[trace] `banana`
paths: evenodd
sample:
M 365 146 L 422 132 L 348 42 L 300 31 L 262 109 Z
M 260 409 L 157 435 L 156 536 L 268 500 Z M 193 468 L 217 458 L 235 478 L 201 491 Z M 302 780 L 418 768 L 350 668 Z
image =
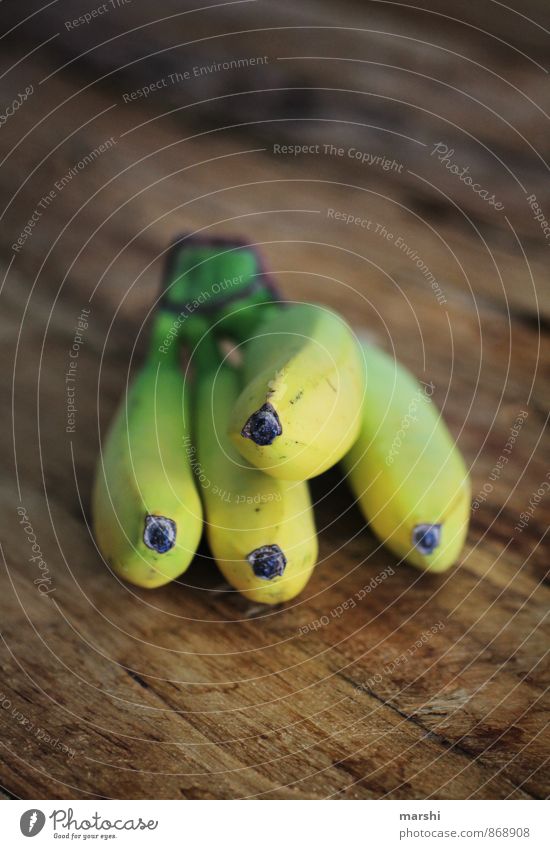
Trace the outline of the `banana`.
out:
M 97 464 L 92 500 L 93 527 L 96 541 L 106 561 L 118 576 L 140 587 L 151 588 L 162 586 L 181 575 L 188 567 L 199 543 L 202 527 L 202 506 L 184 444 L 189 423 L 188 396 L 179 364 L 179 346 L 170 333 L 174 317 L 160 310 L 156 315 L 149 354 L 123 399 L 109 431 Z
M 198 366 L 199 375 L 194 408 L 194 425 L 197 455 L 192 462 L 199 477 L 206 518 L 206 532 L 211 550 L 226 580 L 250 600 L 268 604 L 276 604 L 290 600 L 299 594 L 311 576 L 316 562 L 318 547 L 312 507 L 307 483 L 276 480 L 247 464 L 233 447 L 226 433 L 226 422 L 240 390 L 239 374 L 226 363 L 219 366 L 211 355 L 209 367 Z
M 344 320 L 332 311 L 314 304 L 294 304 L 271 312 L 258 324 L 255 335 L 245 344 L 243 369 L 245 386 L 235 404 L 229 422 L 229 435 L 240 454 L 254 466 L 277 478 L 289 480 L 306 480 L 321 473 L 336 463 L 349 449 L 359 433 L 364 386 L 364 365 L 361 350 L 351 330 Z
M 375 347 L 363 345 L 367 374 L 367 384 L 359 438 L 344 459 L 343 464 L 363 513 L 373 530 L 392 552 L 418 568 L 442 573 L 456 561 L 463 547 L 469 524 L 471 490 L 467 471 L 459 450 L 431 399 L 433 384 L 421 386 L 411 374 L 385 353 Z

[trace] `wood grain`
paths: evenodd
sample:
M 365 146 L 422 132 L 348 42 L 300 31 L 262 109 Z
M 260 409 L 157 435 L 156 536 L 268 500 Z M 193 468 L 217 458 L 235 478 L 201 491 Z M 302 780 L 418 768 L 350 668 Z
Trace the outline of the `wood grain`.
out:
M 549 496 L 541 497 L 522 532 L 516 525 L 548 474 L 549 328 L 548 245 L 525 200 L 531 192 L 550 211 L 546 118 L 547 7 L 535 1 L 521 11 L 541 26 L 482 2 L 456 18 L 455 4 L 434 1 L 424 13 L 407 4 L 312 3 L 250 3 L 184 15 L 192 5 L 164 0 L 160 10 L 138 2 L 70 31 L 63 24 L 89 7 L 80 1 L 52 6 L 18 26 L 21 10 L 7 4 L 2 71 L 19 65 L 0 79 L 0 102 L 6 103 L 29 82 L 37 91 L 0 129 L 2 224 L 0 231 L 0 350 L 6 366 L 0 373 L 4 414 L 0 422 L 1 666 L 2 788 L 6 798 L 539 798 L 548 796 L 548 552 Z M 336 469 L 313 482 L 321 550 L 319 566 L 301 598 L 274 611 L 250 604 L 223 583 L 205 545 L 180 582 L 150 593 L 120 584 L 103 566 L 88 528 L 90 488 L 99 442 L 146 341 L 148 313 L 157 296 L 163 253 L 176 232 L 247 233 L 259 245 L 287 297 L 325 302 L 435 386 L 435 396 L 471 468 L 474 497 L 489 490 L 472 514 L 471 532 L 459 565 L 445 576 L 422 575 L 396 562 L 371 536 Z M 253 68 L 213 74 L 126 104 L 122 95 L 187 67 L 266 53 L 271 61 Z M 92 310 L 78 358 L 76 431 L 66 434 L 65 373 L 81 308 Z M 491 208 L 430 154 L 440 140 L 504 203 L 504 214 Z M 19 253 L 11 248 L 40 201 L 76 163 L 111 137 L 114 145 L 57 191 Z M 23 505 L 51 574 L 52 593 L 38 593 L 31 547 L 16 511 Z M 342 146 L 344 155 L 274 153 L 275 143 Z M 346 154 L 350 146 L 399 163 L 399 171 L 363 164 Z M 400 240 L 430 269 L 445 296 L 442 304 Z M 523 410 L 509 461 L 495 476 L 493 471 Z M 331 209 L 371 222 L 370 228 L 333 219 Z

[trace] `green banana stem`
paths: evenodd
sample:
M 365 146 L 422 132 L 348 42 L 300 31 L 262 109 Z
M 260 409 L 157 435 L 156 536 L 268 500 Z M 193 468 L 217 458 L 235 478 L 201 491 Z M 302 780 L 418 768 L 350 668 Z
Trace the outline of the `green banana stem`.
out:
M 222 357 L 215 338 L 211 332 L 205 332 L 194 348 L 192 354 L 192 364 L 197 373 L 197 384 L 205 376 L 219 369 L 222 361 Z
M 187 320 L 159 307 L 154 315 L 150 336 L 148 359 L 151 363 L 160 362 L 169 363 L 180 362 L 181 345 L 186 345 L 193 358 L 195 365 L 200 361 L 208 359 L 217 365 L 218 356 L 208 320 L 200 315 Z
M 182 326 L 178 323 L 178 319 L 175 315 L 160 308 L 158 308 L 154 315 L 150 335 L 148 355 L 147 360 L 152 363 L 160 362 L 173 363 L 180 360 L 180 345 L 182 337 Z
M 162 304 L 168 309 L 179 310 L 191 301 L 198 302 L 191 305 L 193 311 L 214 314 L 227 303 L 250 294 L 252 290 L 268 291 L 272 286 L 269 281 L 261 284 L 258 279 L 263 272 L 260 258 L 254 249 L 242 241 L 216 238 L 209 239 L 189 237 L 175 242 L 169 252 L 163 283 Z
M 274 283 L 266 272 L 261 259 L 255 248 L 242 241 L 217 238 L 182 237 L 173 244 L 168 254 L 159 309 L 178 314 L 185 326 L 184 334 L 188 341 L 197 335 L 196 326 L 202 328 L 202 318 L 215 328 L 216 335 L 237 338 L 243 340 L 253 333 L 267 306 L 280 298 Z
M 244 298 L 236 303 L 229 305 L 224 311 L 219 313 L 219 319 L 215 327 L 216 334 L 221 337 L 229 336 L 242 344 L 255 335 L 260 324 L 284 308 L 282 304 L 275 300 L 266 300 L 266 293 L 256 293 L 248 298 Z

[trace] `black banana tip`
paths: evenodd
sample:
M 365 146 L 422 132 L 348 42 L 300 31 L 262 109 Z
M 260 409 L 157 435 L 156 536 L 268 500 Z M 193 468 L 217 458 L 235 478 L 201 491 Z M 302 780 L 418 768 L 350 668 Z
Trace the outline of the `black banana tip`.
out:
M 277 413 L 274 407 L 269 403 L 265 403 L 262 407 L 250 416 L 240 433 L 243 437 L 251 439 L 254 443 L 260 446 L 264 446 L 272 444 L 276 438 L 282 434 L 282 427 Z
M 420 524 L 413 527 L 412 539 L 413 545 L 421 554 L 426 555 L 432 554 L 439 545 L 441 536 L 441 524 Z
M 174 547 L 176 539 L 176 525 L 174 521 L 166 517 L 155 515 L 146 515 L 143 539 L 146 546 L 151 549 L 160 554 L 166 553 Z
M 260 547 L 251 552 L 246 558 L 251 565 L 254 573 L 258 577 L 267 580 L 271 580 L 282 575 L 285 569 L 287 562 L 285 555 L 278 545 L 274 544 Z

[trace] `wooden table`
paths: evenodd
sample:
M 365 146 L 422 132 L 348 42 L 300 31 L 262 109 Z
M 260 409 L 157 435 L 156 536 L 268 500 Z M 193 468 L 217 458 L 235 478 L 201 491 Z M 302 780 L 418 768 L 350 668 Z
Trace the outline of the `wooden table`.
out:
M 423 13 L 408 3 L 250 2 L 194 11 L 188 2 L 131 3 L 74 25 L 94 3 L 5 4 L 0 113 L 20 94 L 20 107 L 1 125 L 0 331 L 2 404 L 0 721 L 2 728 L 2 783 L 7 798 L 537 798 L 549 795 L 547 529 L 549 528 L 549 242 L 535 213 L 550 219 L 548 38 L 549 12 L 543 1 L 517 4 L 431 2 Z M 157 293 L 164 249 L 182 230 L 245 235 L 258 243 L 287 296 L 331 305 L 435 387 L 435 397 L 467 460 L 478 500 L 465 550 L 457 567 L 444 576 L 423 575 L 396 562 L 371 536 L 336 469 L 313 483 L 320 538 L 320 565 L 300 599 L 273 610 L 251 605 L 224 585 L 204 546 L 181 581 L 151 593 L 119 584 L 102 564 L 89 531 L 89 497 L 98 443 L 146 341 L 144 321 Z M 67 432 L 66 376 L 82 310 L 90 311 L 77 343 L 74 432 Z M 283 145 L 312 146 L 298 155 L 280 150 Z

